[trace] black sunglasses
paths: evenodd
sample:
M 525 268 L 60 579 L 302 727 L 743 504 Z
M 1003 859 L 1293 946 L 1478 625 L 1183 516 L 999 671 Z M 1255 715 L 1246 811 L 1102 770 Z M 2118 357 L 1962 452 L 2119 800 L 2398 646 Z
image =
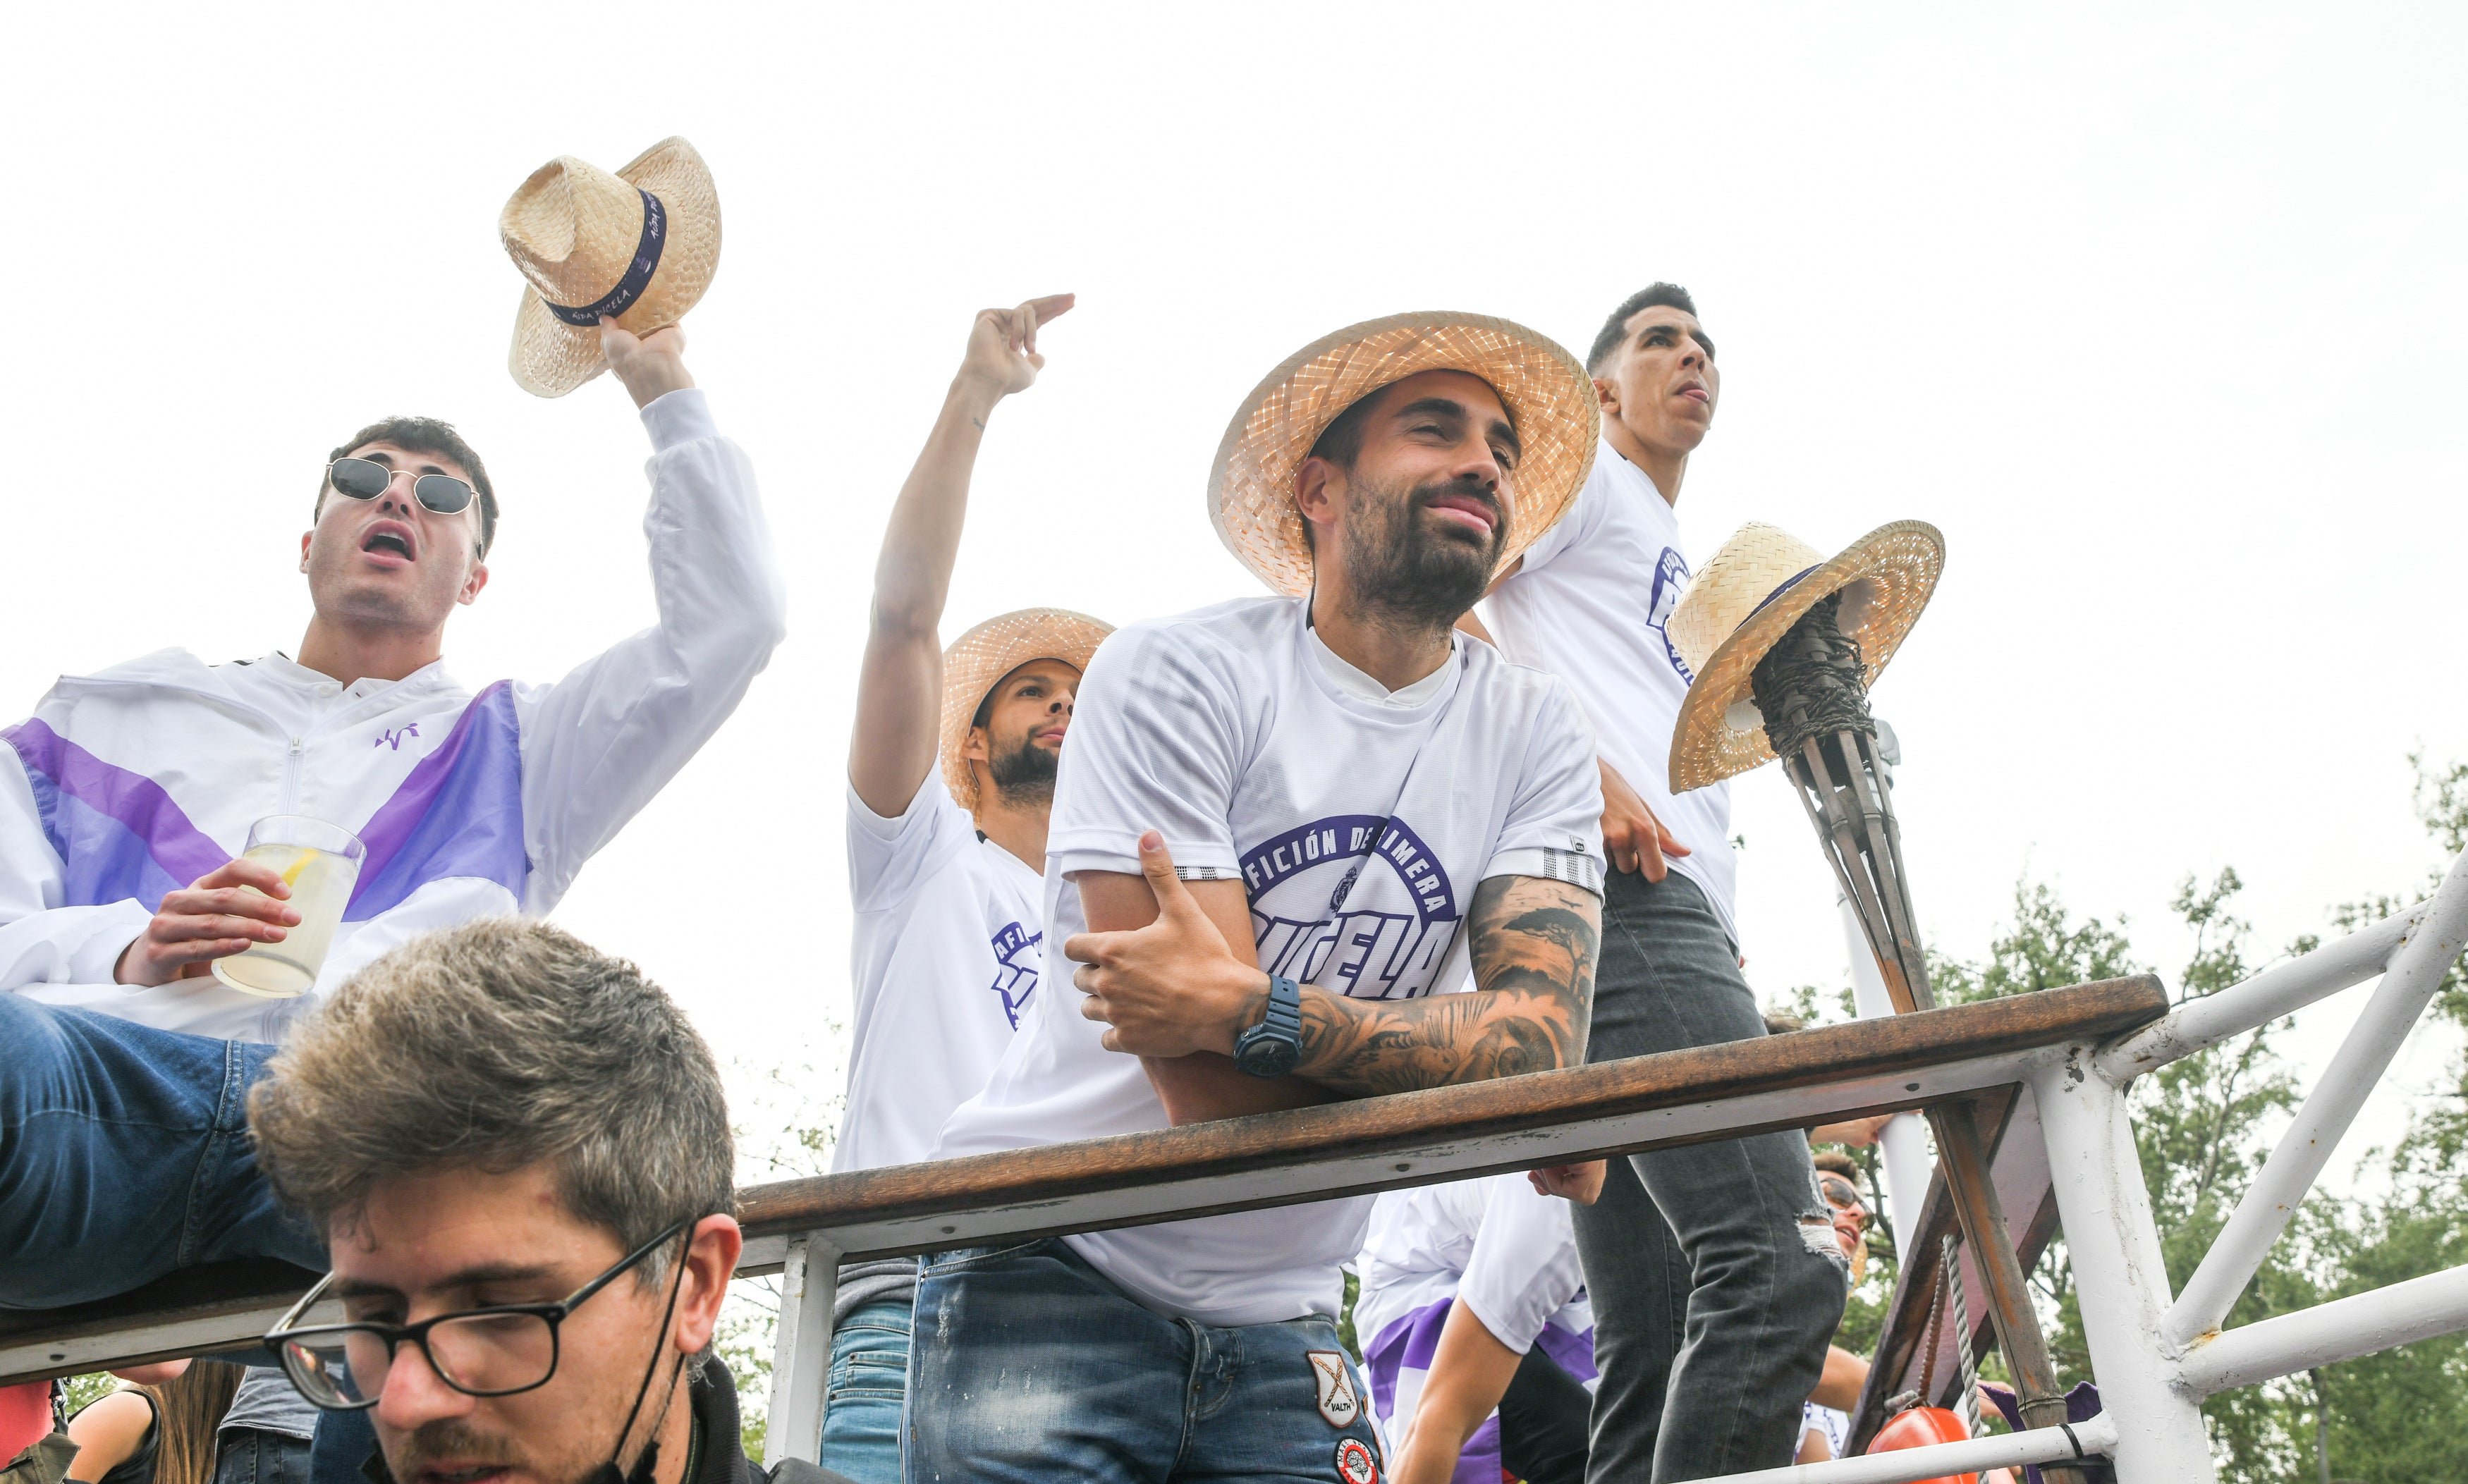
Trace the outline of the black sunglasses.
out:
M 492 1307 L 441 1314 L 408 1326 L 365 1322 L 293 1328 L 296 1322 L 323 1296 L 333 1278 L 323 1278 L 263 1338 L 303 1398 L 324 1410 L 360 1410 L 376 1405 L 401 1345 L 417 1344 L 432 1372 L 451 1389 L 476 1397 L 503 1397 L 538 1388 L 554 1376 L 560 1356 L 559 1330 L 561 1321 L 590 1297 L 696 1223 L 691 1219 L 675 1223 L 559 1302 Z
M 373 500 L 385 492 L 399 471 L 369 459 L 348 457 L 332 460 L 328 468 L 328 479 L 337 492 L 357 500 Z M 442 474 L 431 473 L 415 476 L 412 489 L 421 506 L 440 514 L 458 514 L 468 507 L 474 495 L 473 486 L 460 479 Z

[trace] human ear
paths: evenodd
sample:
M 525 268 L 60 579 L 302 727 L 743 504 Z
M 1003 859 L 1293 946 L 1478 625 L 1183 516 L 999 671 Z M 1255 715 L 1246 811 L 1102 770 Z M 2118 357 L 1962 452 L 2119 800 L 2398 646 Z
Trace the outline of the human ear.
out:
M 967 735 L 963 747 L 963 758 L 982 762 L 991 762 L 990 731 L 988 727 L 972 726 Z
M 1615 383 L 1610 379 L 1598 377 L 1592 378 L 1592 384 L 1596 392 L 1601 409 L 1605 416 L 1615 416 L 1618 410 L 1618 395 Z
M 485 562 L 475 562 L 457 598 L 458 604 L 467 605 L 472 603 L 485 587 L 489 579 L 489 570 Z
M 1341 495 L 1345 474 L 1326 459 L 1313 456 L 1306 458 L 1296 471 L 1294 483 L 1294 502 L 1299 515 L 1307 523 L 1316 526 L 1329 524 Z
M 305 574 L 308 570 L 310 546 L 315 533 L 313 527 L 302 535 L 299 570 Z
M 704 1218 L 697 1226 L 684 1260 L 686 1291 L 679 1296 L 676 1345 L 683 1354 L 697 1355 L 710 1344 L 743 1245 L 743 1232 L 729 1216 L 717 1215 Z

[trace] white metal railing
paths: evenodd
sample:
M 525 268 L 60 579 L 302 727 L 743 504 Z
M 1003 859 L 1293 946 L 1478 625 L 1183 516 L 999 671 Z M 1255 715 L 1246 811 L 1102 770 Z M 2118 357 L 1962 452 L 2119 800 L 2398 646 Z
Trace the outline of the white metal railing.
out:
M 2164 1484 L 2215 1478 L 2198 1404 L 2211 1394 L 2468 1327 L 2468 1267 L 2457 1268 L 2226 1332 L 2219 1329 L 2468 942 L 2468 855 L 2461 856 L 2429 902 L 2213 995 L 2188 1004 L 2086 1062 L 2041 1073 L 2035 1083 L 2095 1380 L 2118 1435 L 2114 1456 L 2122 1484 Z M 2173 1303 L 2121 1090 L 2133 1076 L 2250 1030 L 2379 973 L 2382 981 L 2294 1122 Z

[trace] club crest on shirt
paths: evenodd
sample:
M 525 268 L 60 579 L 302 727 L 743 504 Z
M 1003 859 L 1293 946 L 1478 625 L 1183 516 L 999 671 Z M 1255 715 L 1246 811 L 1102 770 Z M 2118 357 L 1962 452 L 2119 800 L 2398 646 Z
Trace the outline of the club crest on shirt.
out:
M 1251 847 L 1239 857 L 1263 970 L 1359 998 L 1405 998 L 1428 993 L 1459 927 L 1463 911 L 1446 868 L 1416 832 L 1402 819 L 1371 815 L 1338 815 L 1291 828 Z
M 1647 618 L 1648 624 L 1662 640 L 1670 662 L 1685 683 L 1693 684 L 1694 674 L 1667 635 L 1666 623 L 1677 605 L 1690 575 L 1685 561 L 1674 548 L 1664 547 L 1657 562 L 1650 590 Z
M 1017 1030 L 1019 1016 L 1037 989 L 1041 962 L 1042 932 L 1029 933 L 1017 922 L 1005 925 L 992 936 L 992 947 L 998 966 L 991 987 L 999 999 L 1012 1028 Z
M 1378 1473 L 1376 1461 L 1367 1446 L 1357 1439 L 1348 1438 L 1339 1442 L 1336 1451 L 1335 1468 L 1341 1484 L 1377 1484 Z
M 1345 1355 L 1337 1351 L 1312 1351 L 1307 1354 L 1316 1386 L 1318 1411 L 1331 1426 L 1341 1428 L 1350 1426 L 1360 1413 L 1360 1403 Z

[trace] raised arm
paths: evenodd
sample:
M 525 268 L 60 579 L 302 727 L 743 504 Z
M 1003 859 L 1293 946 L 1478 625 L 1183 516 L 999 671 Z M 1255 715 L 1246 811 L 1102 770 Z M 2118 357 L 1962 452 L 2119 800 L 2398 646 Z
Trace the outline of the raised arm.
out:
M 524 909 L 539 913 L 554 907 L 583 864 L 663 788 L 732 714 L 786 632 L 786 596 L 751 464 L 739 446 L 720 434 L 706 397 L 685 369 L 683 327 L 670 327 L 638 338 L 605 321 L 601 339 L 611 372 L 635 403 L 651 444 L 650 502 L 643 518 L 657 623 L 586 659 L 551 686 L 512 688 L 521 747 L 520 826 L 530 871 L 522 888 Z M 480 732 L 496 724 L 487 701 L 471 719 Z
M 999 400 L 1033 384 L 1045 360 L 1036 346 L 1040 326 L 1071 308 L 1075 298 L 1066 294 L 1032 300 L 1016 308 L 981 310 L 971 329 L 966 353 L 931 431 L 891 511 L 876 570 L 868 635 L 861 660 L 849 767 L 852 786 L 869 810 L 887 818 L 903 814 L 936 762 L 942 682 L 942 651 L 939 630 L 964 522 L 971 474 L 987 422 Z
M 1583 1061 L 1599 938 L 1599 899 L 1581 885 L 1513 875 L 1486 879 L 1476 890 L 1469 925 L 1476 991 L 1397 1001 L 1357 1000 L 1303 985 L 1301 1058 L 1291 1075 L 1346 1097 L 1377 1095 L 1573 1065 Z M 1151 831 L 1139 842 L 1143 876 L 1160 906 L 1155 921 L 1134 930 L 1077 935 L 1065 947 L 1088 1018 L 1107 1021 L 1106 1047 L 1152 1058 L 1178 1058 L 1200 1052 L 1229 1055 L 1239 1035 L 1265 1016 L 1269 982 L 1254 962 L 1238 960 L 1175 870 L 1161 840 Z

